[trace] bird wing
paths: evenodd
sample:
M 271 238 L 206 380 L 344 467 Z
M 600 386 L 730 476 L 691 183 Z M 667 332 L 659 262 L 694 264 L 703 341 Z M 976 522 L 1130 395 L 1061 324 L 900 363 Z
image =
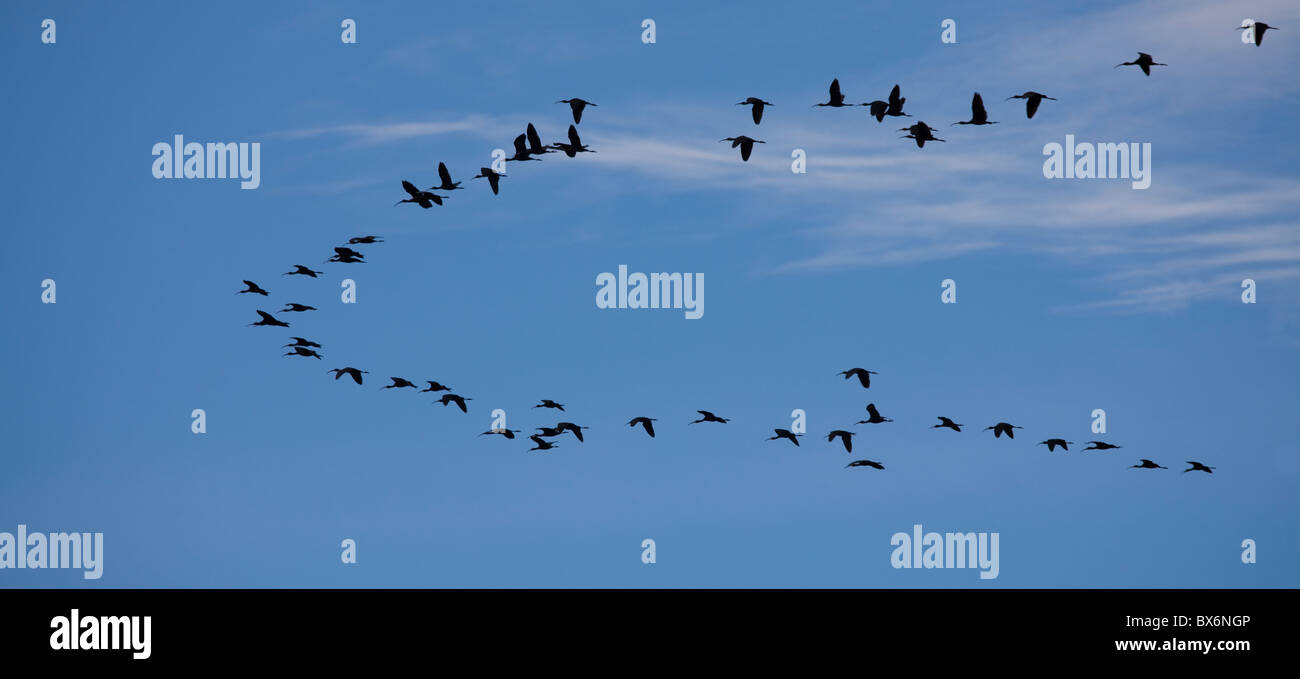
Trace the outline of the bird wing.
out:
M 1041 102 L 1041 98 L 1032 96 L 1028 98 L 1026 105 L 1027 117 L 1032 118 L 1038 109 Z
M 973 120 L 981 120 L 987 118 L 987 113 L 983 103 L 981 95 L 978 92 L 974 94 L 972 101 L 972 106 Z
M 526 133 L 530 148 L 537 149 L 543 148 L 542 146 L 539 135 L 535 127 L 532 123 L 529 122 Z
M 494 173 L 488 176 L 489 183 L 493 193 L 496 195 L 499 193 L 499 175 Z
M 403 189 L 407 192 L 413 197 L 418 198 L 420 194 L 420 190 L 407 180 L 403 180 L 402 185 Z
M 748 140 L 740 143 L 741 155 L 743 161 L 747 161 L 752 153 L 753 147 L 753 142 Z
M 897 84 L 892 89 L 889 98 L 889 104 L 892 106 L 901 106 L 902 100 L 900 96 L 901 92 L 901 87 Z
M 277 320 L 270 314 L 266 312 L 261 310 L 257 310 L 257 312 L 261 317 L 265 321 L 272 322 Z
M 575 123 L 580 123 L 583 111 L 587 102 L 580 100 L 572 100 L 570 104 Z
M 840 86 L 838 79 L 837 78 L 832 81 L 829 89 L 830 101 L 833 102 L 844 97 L 841 93 Z
M 521 134 L 514 139 L 514 146 L 516 155 L 527 155 L 526 140 L 526 134 Z
M 760 123 L 764 106 L 761 102 L 753 104 L 751 112 L 753 121 L 756 125 Z
M 444 186 L 448 186 L 452 184 L 451 177 L 448 169 L 444 163 L 440 161 L 438 171 L 441 182 Z
M 570 125 L 568 131 L 568 138 L 571 145 L 576 148 L 580 146 L 581 142 L 577 131 L 575 125 Z

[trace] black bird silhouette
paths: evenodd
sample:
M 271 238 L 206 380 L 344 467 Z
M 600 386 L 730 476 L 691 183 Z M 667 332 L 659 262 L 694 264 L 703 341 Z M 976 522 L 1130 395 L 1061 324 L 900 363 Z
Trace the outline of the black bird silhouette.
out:
M 1191 467 L 1183 471 L 1183 473 L 1194 471 L 1202 471 L 1206 473 L 1213 473 L 1212 471 L 1216 467 L 1209 467 L 1199 462 L 1191 461 L 1187 461 L 1187 464 L 1193 465 Z
M 348 257 L 360 259 L 364 259 L 364 254 L 360 252 L 345 246 L 334 247 L 334 249 L 336 256 L 343 257 Z
M 537 435 L 533 435 L 529 437 L 536 445 L 536 447 L 530 448 L 529 451 L 542 450 L 549 450 L 558 446 L 558 445 L 545 440 Z
M 528 147 L 526 134 L 520 134 L 514 140 L 514 148 L 515 152 L 513 156 L 506 158 L 507 161 L 536 161 L 540 162 L 540 159 L 532 158 Z
M 752 106 L 752 118 L 755 125 L 760 124 L 765 106 L 772 106 L 773 104 L 756 97 L 748 97 L 745 101 L 739 102 L 735 105 L 747 105 Z
M 327 371 L 335 374 L 336 381 L 344 374 L 348 375 L 359 385 L 363 383 L 362 374 L 368 374 L 368 371 L 361 370 L 351 367 L 346 367 L 344 368 L 334 369 Z
M 557 426 L 555 427 L 541 427 L 535 428 L 540 432 L 542 432 L 536 436 L 547 437 L 557 437 L 564 433 L 562 429 Z
M 1249 30 L 1253 29 L 1253 39 L 1256 46 L 1260 46 L 1266 30 L 1277 30 L 1277 27 L 1269 25 L 1263 22 L 1254 21 L 1251 26 L 1241 26 L 1236 30 Z
M 985 431 L 991 430 L 994 432 L 995 438 L 997 438 L 1004 434 L 1009 438 L 1014 439 L 1014 429 L 1024 429 L 1021 427 L 1004 422 L 1000 422 L 995 425 L 985 428 Z
M 1100 441 L 1089 441 L 1089 446 L 1083 449 L 1083 451 L 1092 450 L 1107 450 L 1120 448 L 1122 446 L 1114 445 Z
M 290 327 L 289 323 L 278 320 L 270 314 L 262 310 L 256 310 L 262 320 L 248 324 L 251 326 L 265 326 Z
M 828 102 L 815 104 L 814 106 L 819 106 L 842 107 L 847 106 L 844 95 L 841 93 L 840 86 L 837 78 L 831 82 L 829 89 L 829 97 Z
M 384 386 L 380 389 L 405 388 L 407 387 L 412 388 L 417 388 L 415 384 L 404 378 L 398 377 L 390 377 L 392 384 Z
M 287 303 L 285 308 L 280 310 L 281 313 L 288 312 L 303 312 L 309 310 L 318 310 L 314 307 L 297 303 Z
M 1052 438 L 1039 443 L 1038 445 L 1047 445 L 1049 449 L 1049 452 L 1053 452 L 1056 446 L 1060 446 L 1063 450 L 1068 451 L 1068 445 L 1074 442 L 1069 442 L 1059 438 Z
M 853 467 L 870 467 L 881 470 L 885 469 L 882 463 L 865 459 L 864 459 L 854 461 L 845 466 L 846 468 Z
M 544 399 L 532 408 L 548 408 L 557 409 L 564 412 L 564 405 L 549 399 Z
M 690 423 L 691 424 L 705 422 L 710 422 L 725 423 L 729 422 L 729 419 L 716 416 L 716 415 L 708 411 L 700 410 L 696 411 L 703 416 L 701 418 Z
M 1163 467 L 1152 461 L 1147 459 L 1141 459 L 1141 464 L 1137 465 L 1133 465 L 1129 468 L 1156 469 L 1156 468 L 1163 469 L 1167 469 L 1167 467 Z
M 461 190 L 460 182 L 453 182 L 449 171 L 444 162 L 440 162 L 438 168 L 438 172 L 440 180 L 440 184 L 430 188 L 429 191 L 439 190 L 444 191 Z
M 558 422 L 555 428 L 562 432 L 567 431 L 571 432 L 581 442 L 585 441 L 581 432 L 583 429 L 587 429 L 590 427 L 581 426 L 568 422 Z
M 949 428 L 955 431 L 960 432 L 963 425 L 955 422 L 947 417 L 939 416 L 940 424 L 932 425 L 932 428 Z
M 312 349 L 300 346 L 296 346 L 289 352 L 282 355 L 285 356 L 293 356 L 314 357 L 320 360 L 322 356 Z
M 365 263 L 364 259 L 358 256 L 337 254 L 326 260 L 327 262 L 348 263 Z
M 540 136 L 532 123 L 529 123 L 526 130 L 526 135 L 528 146 L 528 151 L 530 155 L 540 155 L 552 152 L 552 148 L 541 143 Z
M 403 189 L 411 196 L 406 199 L 398 201 L 395 206 L 405 203 L 415 203 L 426 209 L 431 208 L 433 204 L 443 205 L 443 197 L 435 194 L 429 191 L 421 191 L 409 181 L 403 180 L 402 185 Z
M 383 238 L 381 237 L 370 235 L 365 236 L 349 238 L 348 245 L 359 244 L 372 244 L 385 242 Z
M 295 265 L 295 270 L 281 274 L 284 275 L 305 275 L 314 278 L 319 274 L 324 273 L 321 271 L 315 271 L 303 265 Z
M 442 395 L 439 402 L 445 407 L 450 403 L 454 403 L 461 409 L 463 413 L 467 413 L 467 407 L 465 402 L 473 399 L 450 393 Z
M 870 403 L 865 407 L 870 417 L 866 420 L 861 420 L 855 424 L 872 424 L 888 422 L 892 422 L 893 420 L 889 418 L 885 418 L 881 416 L 874 403 Z
M 568 129 L 568 143 L 559 142 L 551 144 L 553 148 L 563 151 L 570 158 L 576 157 L 576 153 L 587 152 L 595 153 L 596 151 L 583 144 L 574 125 L 570 125 Z
M 1149 77 L 1151 66 L 1166 66 L 1167 64 L 1155 62 L 1151 55 L 1140 51 L 1136 60 L 1128 62 L 1124 62 L 1116 65 L 1115 68 L 1122 66 L 1135 65 L 1139 66 L 1145 75 Z
M 798 447 L 800 445 L 797 439 L 802 434 L 795 434 L 789 430 L 780 428 L 776 428 L 774 431 L 776 435 L 767 439 L 769 440 L 788 439 Z
M 900 96 L 901 92 L 900 86 L 897 83 L 892 89 L 888 99 L 888 107 L 886 115 L 898 117 L 911 117 L 902 111 L 906 98 Z
M 845 380 L 857 376 L 863 388 L 870 388 L 870 375 L 879 374 L 875 371 L 872 371 L 860 368 L 853 368 L 853 369 L 842 371 L 837 374 L 843 375 Z
M 501 435 L 508 439 L 514 439 L 516 433 L 521 433 L 520 430 L 500 429 L 491 429 L 480 434 L 480 436 L 485 435 Z
M 487 167 L 482 167 L 479 174 L 471 179 L 484 178 L 488 179 L 489 184 L 494 195 L 499 194 L 499 184 L 500 180 L 503 175 Z
M 1014 95 L 1007 98 L 1008 101 L 1012 99 L 1026 99 L 1026 110 L 1027 118 L 1032 119 L 1043 100 L 1048 100 L 1057 101 L 1057 99 L 1032 91 L 1028 91 L 1018 95 Z
M 719 141 L 722 142 L 732 142 L 731 148 L 740 147 L 742 161 L 747 161 L 751 155 L 754 143 L 766 143 L 761 140 L 756 140 L 744 135 L 734 137 L 730 137 Z
M 645 431 L 651 438 L 655 437 L 654 429 L 652 424 L 657 419 L 642 416 L 638 416 L 629 421 L 627 425 L 631 427 L 635 427 L 638 424 L 642 425 Z
M 934 128 L 930 127 L 922 121 L 918 122 L 906 128 L 900 128 L 900 131 L 907 131 L 910 133 L 900 137 L 914 139 L 918 148 L 923 148 L 926 141 L 932 141 L 945 142 L 945 140 L 933 136 Z
M 437 382 L 438 381 L 425 380 L 429 385 L 428 389 L 421 390 L 421 393 L 427 392 L 450 391 L 450 388 Z
M 889 102 L 878 100 L 871 101 L 860 105 L 870 107 L 869 114 L 877 119 L 878 122 L 883 122 L 883 118 L 888 114 L 889 106 Z
M 299 346 L 321 348 L 321 345 L 315 342 L 299 337 L 290 337 L 296 342 L 284 345 L 281 347 Z
M 597 104 L 578 98 L 571 98 L 573 99 L 560 100 L 555 103 L 564 103 L 569 105 L 571 109 L 573 118 L 575 124 L 580 124 L 583 112 L 586 106 L 597 107 Z
M 847 453 L 852 451 L 852 438 L 855 433 L 843 430 L 833 430 L 828 434 L 827 439 L 828 442 L 833 442 L 836 437 L 840 438 Z
M 972 113 L 972 118 L 968 121 L 960 121 L 952 124 L 971 125 L 980 125 L 997 124 L 997 121 L 989 121 L 987 112 L 985 108 L 980 94 L 975 92 L 971 103 Z
M 253 282 L 248 280 L 244 280 L 243 283 L 248 287 L 244 290 L 240 290 L 237 294 L 251 293 L 255 294 L 259 294 L 264 296 L 268 296 L 268 292 L 263 289 Z

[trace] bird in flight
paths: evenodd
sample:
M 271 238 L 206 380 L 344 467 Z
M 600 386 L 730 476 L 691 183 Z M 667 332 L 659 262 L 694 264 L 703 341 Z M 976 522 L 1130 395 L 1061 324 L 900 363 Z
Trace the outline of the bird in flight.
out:
M 290 324 L 286 322 L 280 321 L 268 313 L 262 310 L 256 310 L 262 320 L 248 324 L 251 326 L 265 326 L 290 327 Z
M 831 82 L 829 89 L 829 97 L 828 102 L 815 104 L 814 106 L 842 107 L 849 105 L 845 103 L 845 98 L 840 89 L 840 85 L 837 78 Z
M 552 152 L 552 148 L 541 143 L 540 137 L 533 123 L 528 123 L 526 131 L 526 135 L 528 147 L 528 152 L 530 155 L 541 155 Z
M 1004 434 L 1009 438 L 1014 439 L 1014 429 L 1023 429 L 1023 427 L 1018 426 L 1003 422 L 1000 422 L 992 426 L 985 428 L 985 431 L 991 430 L 994 432 L 995 438 L 997 438 Z
M 720 142 L 732 142 L 731 148 L 739 147 L 741 152 L 742 161 L 747 161 L 750 157 L 755 143 L 766 143 L 761 140 L 756 140 L 744 135 L 735 137 L 731 137 L 720 140 Z
M 1199 462 L 1191 461 L 1187 461 L 1187 464 L 1193 465 L 1191 467 L 1183 471 L 1184 473 L 1192 471 L 1202 471 L 1206 473 L 1213 473 L 1212 470 L 1216 467 L 1209 467 Z
M 236 294 L 243 294 L 248 293 L 259 294 L 264 296 L 268 296 L 268 292 L 263 289 L 253 282 L 248 280 L 244 280 L 243 283 L 247 286 L 245 290 L 241 290 Z
M 870 114 L 878 120 L 878 122 L 882 122 L 885 116 L 904 117 L 910 117 L 910 114 L 904 113 L 902 109 L 907 98 L 901 97 L 901 90 L 900 86 L 896 84 L 892 89 L 887 101 L 876 100 L 861 105 L 870 107 Z
M 576 157 L 576 153 L 587 152 L 595 153 L 596 151 L 583 144 L 574 125 L 570 125 L 568 129 L 568 143 L 561 142 L 553 143 L 551 147 L 562 151 L 570 158 Z
M 467 413 L 467 407 L 465 401 L 472 399 L 451 393 L 442 395 L 439 402 L 445 407 L 450 403 L 454 403 L 461 409 L 463 413 Z
M 361 370 L 351 367 L 344 367 L 327 371 L 335 374 L 336 381 L 345 374 L 350 376 L 356 384 L 361 385 L 363 382 L 362 374 L 368 374 L 368 371 Z
M 416 385 L 404 378 L 398 377 L 390 377 L 392 384 L 384 386 L 380 389 L 405 388 L 407 387 L 412 388 L 416 388 Z
M 296 342 L 284 345 L 281 347 L 300 346 L 317 348 L 321 348 L 321 344 L 300 337 L 290 337 Z
M 1166 66 L 1167 64 L 1155 62 L 1151 55 L 1140 51 L 1136 60 L 1128 62 L 1124 62 L 1116 65 L 1115 69 L 1121 66 L 1138 65 L 1144 73 L 1149 78 L 1151 66 Z
M 426 209 L 431 208 L 433 204 L 443 205 L 443 197 L 435 194 L 429 191 L 421 191 L 409 181 L 403 180 L 402 187 L 411 197 L 398 201 L 395 206 L 405 203 L 415 203 Z
M 870 403 L 865 407 L 870 417 L 866 420 L 861 420 L 855 424 L 872 424 L 888 422 L 892 422 L 893 420 L 889 418 L 885 418 L 881 416 L 874 403 Z
M 696 411 L 703 417 L 690 423 L 691 424 L 706 422 L 710 422 L 725 423 L 729 422 L 729 419 L 716 416 L 716 415 L 708 411 L 700 410 Z
M 1141 464 L 1133 465 L 1129 468 L 1156 469 L 1156 468 L 1163 469 L 1167 469 L 1167 467 L 1163 467 L 1152 461 L 1147 459 L 1141 459 Z
M 1057 99 L 1032 91 L 1027 91 L 1021 94 L 1012 96 L 1007 98 L 1008 101 L 1012 99 L 1026 99 L 1026 110 L 1027 118 L 1032 119 L 1043 100 L 1048 100 L 1057 101 Z
M 436 381 L 429 380 L 425 380 L 429 385 L 429 387 L 421 391 L 421 393 L 427 392 L 450 391 L 450 388 Z
M 318 274 L 324 273 L 321 271 L 315 271 L 303 265 L 295 265 L 295 270 L 281 274 L 284 275 L 303 275 L 316 278 Z
M 348 258 L 358 260 L 363 260 L 365 254 L 345 246 L 340 246 L 334 248 L 336 258 Z
M 494 195 L 499 195 L 499 184 L 500 180 L 503 175 L 487 167 L 482 167 L 479 174 L 471 179 L 484 178 L 488 179 L 492 191 Z
M 864 459 L 862 460 L 857 460 L 849 463 L 845 468 L 854 467 L 870 467 L 881 470 L 885 470 L 883 464 L 879 462 Z
M 855 433 L 843 430 L 833 430 L 828 434 L 827 439 L 828 442 L 833 442 L 837 437 L 840 438 L 846 452 L 852 452 L 852 438 Z
M 439 162 L 438 173 L 440 180 L 440 184 L 429 189 L 431 191 L 437 190 L 446 191 L 458 190 L 461 189 L 460 182 L 453 182 L 448 169 L 444 162 Z
M 537 436 L 546 437 L 559 437 L 564 431 L 558 427 L 541 427 L 535 428 L 540 432 Z
M 843 375 L 845 380 L 857 376 L 863 388 L 870 388 L 870 375 L 879 374 L 875 371 L 872 371 L 860 368 L 853 368 L 853 369 L 842 371 L 837 374 Z
M 499 428 L 495 428 L 481 433 L 480 436 L 485 435 L 501 435 L 508 439 L 515 439 L 515 434 L 520 433 L 520 430 L 514 430 Z
M 789 430 L 780 428 L 774 428 L 775 436 L 767 438 L 768 440 L 787 439 L 791 441 L 795 446 L 799 446 L 798 438 L 802 434 L 795 434 Z
M 1114 445 L 1100 441 L 1088 441 L 1090 445 L 1082 451 L 1093 450 L 1107 450 L 1119 448 L 1122 446 Z
M 948 428 L 958 432 L 960 432 L 963 425 L 955 422 L 947 417 L 937 416 L 941 423 L 932 426 L 931 428 Z
M 294 346 L 290 352 L 283 354 L 283 356 L 293 356 L 314 357 L 320 360 L 322 356 L 312 349 L 300 346 Z
M 310 310 L 318 310 L 314 307 L 297 303 L 287 303 L 285 308 L 280 310 L 281 313 L 288 312 L 302 312 Z
M 1068 451 L 1068 445 L 1074 442 L 1069 442 L 1059 438 L 1052 438 L 1039 443 L 1038 445 L 1047 445 L 1049 449 L 1049 452 L 1053 452 L 1056 446 L 1061 447 L 1063 451 Z
M 639 424 L 643 427 L 645 431 L 651 438 L 655 437 L 654 429 L 652 424 L 657 419 L 641 416 L 639 416 L 634 418 L 626 424 L 630 427 L 634 427 Z
M 526 133 L 517 136 L 514 140 L 514 155 L 505 159 L 508 161 L 536 161 L 541 162 L 539 158 L 533 158 L 528 148 L 527 136 Z
M 972 113 L 972 118 L 968 121 L 960 121 L 952 124 L 971 125 L 982 125 L 997 124 L 997 121 L 989 121 L 987 112 L 985 108 L 980 94 L 975 92 L 971 103 Z
M 745 100 L 735 105 L 747 105 L 752 106 L 752 119 L 757 126 L 761 121 L 765 106 L 772 106 L 773 104 L 756 97 L 749 97 Z
M 365 263 L 362 255 L 353 251 L 348 248 L 335 248 L 335 251 L 344 250 L 354 254 L 346 254 L 339 252 L 327 260 L 327 262 L 350 263 Z
M 359 244 L 368 244 L 383 243 L 385 240 L 381 237 L 370 235 L 365 236 L 353 237 L 348 240 L 348 245 Z
M 536 445 L 536 447 L 530 448 L 529 451 L 542 450 L 549 450 L 558 446 L 558 445 L 544 439 L 537 435 L 533 435 L 529 437 Z
M 922 121 L 918 122 L 906 128 L 900 128 L 899 131 L 907 131 L 910 133 L 900 138 L 909 138 L 914 140 L 918 148 L 923 148 L 926 141 L 932 141 L 945 142 L 945 140 L 932 136 L 935 129 L 930 127 Z
M 557 409 L 564 412 L 564 405 L 549 399 L 544 399 L 532 408 L 548 408 Z
M 555 103 L 567 103 L 571 108 L 574 124 L 580 124 L 583 112 L 586 106 L 597 107 L 597 104 L 578 98 L 571 98 L 573 99 L 560 100 Z
M 1253 39 L 1254 43 L 1257 47 L 1261 45 L 1265 31 L 1270 29 L 1277 30 L 1277 27 L 1269 25 L 1263 22 L 1256 21 L 1247 26 L 1241 26 L 1236 30 L 1253 30 Z
M 581 426 L 567 422 L 558 422 L 555 428 L 561 432 L 568 431 L 572 433 L 581 442 L 585 441 L 581 432 L 583 429 L 587 429 L 590 427 Z

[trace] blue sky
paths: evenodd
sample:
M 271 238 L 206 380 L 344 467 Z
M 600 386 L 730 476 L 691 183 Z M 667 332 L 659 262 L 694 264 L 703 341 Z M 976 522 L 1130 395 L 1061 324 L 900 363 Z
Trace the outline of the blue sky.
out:
M 627 3 L 450 5 L 328 2 L 302 6 L 13 3 L 1 7 L 7 128 L 0 280 L 7 320 L 0 333 L 8 364 L 0 530 L 103 531 L 104 578 L 91 582 L 70 571 L 0 570 L 0 586 L 97 587 L 831 586 L 836 587 L 1295 587 L 1300 285 L 1296 111 L 1299 7 L 1281 0 L 1233 5 L 1197 0 L 1054 7 L 1042 3 L 856 3 Z M 235 180 L 154 180 L 149 149 L 179 133 L 191 141 L 261 141 L 261 188 L 244 192 Z M 928 530 L 1000 532 L 1000 577 L 982 582 L 972 570 L 894 570 L 889 536 L 919 523 Z M 597 310 L 594 278 L 623 264 L 631 270 L 705 273 L 706 313 L 698 321 L 669 310 Z M 1069 135 L 1088 141 L 1152 143 L 1153 182 L 1044 180 L 1042 147 Z M 512 165 L 496 198 L 473 175 L 531 121 L 547 141 L 563 139 L 571 96 L 596 101 L 578 129 L 597 154 Z M 910 111 L 949 141 L 919 150 L 861 109 L 812 108 L 837 76 L 850 102 L 882 98 L 900 82 Z M 566 436 L 552 453 L 527 453 L 529 443 L 477 436 L 501 407 L 515 429 L 554 423 L 531 406 L 543 397 L 568 404 L 567 419 L 590 426 L 585 445 Z M 395 207 L 402 178 L 430 186 L 440 159 L 465 186 L 439 208 Z M 380 386 L 391 375 L 443 381 L 471 399 L 469 415 Z M 258 309 L 294 301 L 318 306 L 287 330 L 246 327 Z M 334 246 L 362 233 L 384 235 L 362 265 L 320 265 Z M 1050 453 L 1033 443 L 1054 436 L 1124 445 L 1111 453 Z M 765 439 L 798 407 L 809 415 L 802 447 Z M 1234 28 L 1247 16 L 1283 27 L 1258 47 L 1242 45 Z M 280 357 L 290 334 L 321 341 L 325 361 Z M 996 126 L 962 128 L 972 91 L 982 92 Z M 1007 96 L 1028 89 L 1054 96 L 1031 121 Z M 1141 50 L 1168 64 L 1151 75 L 1111 67 Z M 747 164 L 718 139 L 738 133 L 765 140 Z M 757 129 L 737 102 L 751 95 L 774 102 Z M 856 365 L 879 371 L 869 392 L 835 374 Z M 859 431 L 852 456 L 822 438 L 837 427 Z M 324 374 L 347 364 L 372 371 L 361 387 Z M 979 430 L 1002 419 L 1026 427 L 1013 442 Z M 634 415 L 659 417 L 656 440 L 623 426 Z M 701 407 L 734 419 L 729 425 L 686 425 Z M 853 427 L 872 401 L 895 423 Z M 279 276 L 299 262 L 328 272 L 319 281 Z M 245 277 L 271 290 L 270 301 L 235 294 Z M 969 425 L 962 434 L 928 428 L 940 414 Z M 1185 459 L 1217 466 L 1214 476 L 1179 473 Z M 342 278 L 358 282 L 358 304 L 339 303 Z M 958 282 L 958 304 L 940 304 L 940 280 Z M 1241 304 L 1241 279 L 1257 280 L 1258 304 Z M 357 540 L 358 564 L 341 564 L 339 542 Z M 356 19 L 358 43 L 341 44 L 341 19 Z M 1106 409 L 1108 434 L 1090 433 L 1092 409 Z M 1257 540 L 1259 563 L 1241 563 L 1241 540 Z M 940 21 L 957 21 L 957 44 L 940 43 Z M 40 43 L 43 18 L 57 20 L 57 44 Z M 806 150 L 808 173 L 789 172 L 793 148 Z M 58 282 L 56 305 L 39 302 L 44 278 Z M 190 433 L 193 408 L 207 411 L 207 434 Z M 843 468 L 862 456 L 885 463 L 886 471 Z M 640 562 L 642 539 L 657 541 L 657 564 Z M 640 42 L 644 18 L 657 21 L 657 43 Z M 1144 457 L 1171 470 L 1127 470 Z

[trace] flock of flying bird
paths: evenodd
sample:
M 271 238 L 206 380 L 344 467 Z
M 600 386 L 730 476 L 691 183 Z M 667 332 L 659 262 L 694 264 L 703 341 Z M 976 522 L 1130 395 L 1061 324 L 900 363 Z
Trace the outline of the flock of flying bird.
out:
M 506 158 L 507 162 L 535 161 L 540 156 L 559 151 L 572 159 L 580 153 L 596 152 L 582 143 L 576 127 L 581 122 L 584 110 L 598 105 L 576 97 L 557 101 L 570 106 L 573 120 L 565 142 L 543 144 L 532 122 L 513 140 L 514 154 Z M 447 197 L 434 192 L 448 193 L 463 188 L 453 180 L 445 163 L 438 163 L 439 183 L 425 190 L 404 179 L 400 184 L 409 196 L 395 204 L 412 203 L 426 209 L 442 204 Z M 418 393 L 441 394 L 435 403 L 455 406 L 467 414 L 470 398 L 454 393 L 451 388 L 435 380 L 422 380 L 429 385 L 424 389 L 405 377 L 393 376 L 381 390 L 410 389 Z M 529 451 L 546 451 L 560 446 L 552 440 L 570 432 L 579 443 L 584 441 L 583 431 L 589 427 L 561 420 L 554 425 L 535 428 L 538 433 L 526 437 L 535 445 Z M 886 117 L 912 117 L 903 111 L 906 100 L 896 84 L 886 99 L 862 103 L 879 123 Z M 381 237 L 369 235 L 350 238 L 346 244 L 334 248 L 334 254 L 327 262 L 350 264 L 365 263 L 365 254 L 351 247 L 385 242 Z M 293 335 L 283 356 L 322 359 L 322 344 Z M 932 134 L 937 130 L 920 121 L 901 130 L 922 149 L 927 141 L 945 142 Z M 989 120 L 981 95 L 976 91 L 971 102 L 971 119 L 953 125 L 990 125 L 998 122 Z M 1026 116 L 1032 120 L 1043 101 L 1056 99 L 1031 90 L 1006 99 L 1024 99 Z M 748 161 L 756 144 L 767 143 L 742 134 L 721 140 L 740 150 L 742 161 Z M 752 122 L 759 126 L 766 108 L 775 105 L 758 97 L 750 97 L 735 105 L 751 107 Z M 828 100 L 814 107 L 850 107 L 836 78 L 830 84 Z M 825 437 L 832 445 L 838 439 L 846 452 L 852 453 L 855 432 L 845 429 L 833 429 Z M 505 174 L 484 166 L 473 179 L 486 178 L 494 195 L 499 195 L 500 183 Z M 864 389 L 870 389 L 873 371 L 855 367 L 840 373 L 846 381 L 856 377 Z M 1154 60 L 1150 54 L 1139 52 L 1138 58 L 1115 67 L 1136 65 L 1149 77 L 1153 66 L 1167 66 Z M 359 386 L 368 372 L 349 366 L 329 370 L 336 381 L 346 375 Z M 995 438 L 1015 439 L 1014 431 L 1023 427 L 1000 421 L 982 431 L 992 431 Z M 640 426 L 649 437 L 654 438 L 656 417 L 636 416 L 625 424 L 630 427 Z M 248 325 L 290 328 L 290 324 L 258 308 L 259 320 Z M 856 425 L 872 425 L 894 422 L 882 416 L 874 403 L 866 405 L 867 417 Z M 769 441 L 785 439 L 797 447 L 803 434 L 784 428 L 775 428 Z M 688 424 L 710 423 L 727 424 L 731 420 L 706 410 L 698 410 L 699 417 Z M 1277 29 L 1260 21 L 1241 29 L 1254 31 L 1254 45 L 1260 45 L 1265 31 Z M 323 273 L 300 264 L 282 275 L 316 278 Z M 1049 438 L 1037 444 L 1047 446 L 1049 453 L 1075 444 L 1062 438 Z M 277 314 L 317 311 L 316 307 L 290 301 Z M 269 292 L 251 280 L 243 280 L 246 288 L 238 293 L 269 297 Z M 938 416 L 939 423 L 931 426 L 961 432 L 964 425 L 944 416 Z M 498 435 L 511 440 L 523 431 L 496 427 L 479 435 Z M 1089 441 L 1084 451 L 1107 451 L 1122 447 L 1103 441 Z M 544 398 L 532 408 L 565 412 L 564 404 Z M 883 463 L 868 459 L 852 460 L 846 467 L 867 467 L 884 470 Z M 1145 457 L 1130 468 L 1147 469 L 1168 469 Z M 1215 468 L 1196 461 L 1186 461 L 1191 466 L 1184 470 L 1211 473 Z

